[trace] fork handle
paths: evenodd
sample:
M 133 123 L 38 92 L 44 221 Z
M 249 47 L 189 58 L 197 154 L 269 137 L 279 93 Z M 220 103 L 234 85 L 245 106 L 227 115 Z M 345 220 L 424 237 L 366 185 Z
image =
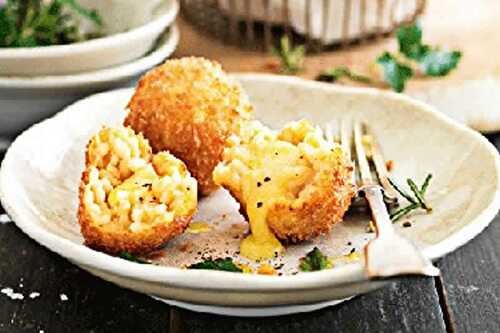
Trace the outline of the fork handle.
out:
M 360 190 L 364 192 L 366 200 L 367 200 L 371 210 L 372 218 L 376 228 L 376 233 L 377 237 L 383 237 L 394 233 L 394 228 L 384 201 L 383 188 L 378 185 L 368 185 L 361 188 Z

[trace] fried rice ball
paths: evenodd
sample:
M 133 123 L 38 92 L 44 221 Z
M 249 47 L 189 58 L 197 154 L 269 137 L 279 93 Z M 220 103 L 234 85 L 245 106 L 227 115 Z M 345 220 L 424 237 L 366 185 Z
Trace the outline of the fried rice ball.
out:
M 86 166 L 80 182 L 78 219 L 86 246 L 112 254 L 116 254 L 125 251 L 134 254 L 142 254 L 154 250 L 184 231 L 196 209 L 197 201 L 197 184 L 195 179 L 191 177 L 184 163 L 167 152 L 163 152 L 153 155 L 151 147 L 141 134 L 136 135 L 132 129 L 124 127 L 117 128 L 104 128 L 89 141 L 86 153 Z
M 289 242 L 299 242 L 329 232 L 334 223 L 341 221 L 354 195 L 354 187 L 351 181 L 353 167 L 340 146 L 330 144 L 324 139 L 320 130 L 312 126 L 308 121 L 291 122 L 277 133 L 270 130 L 257 122 L 253 122 L 238 136 L 233 136 L 230 141 L 231 145 L 224 151 L 224 159 L 214 170 L 214 181 L 228 190 L 238 200 L 250 223 L 251 235 L 243 241 L 240 247 L 242 255 L 256 260 L 268 258 L 281 251 L 281 245 L 277 239 Z
M 198 181 L 200 193 L 206 196 L 217 188 L 212 179 L 213 170 L 221 158 L 229 136 L 237 131 L 240 122 L 251 118 L 252 109 L 247 97 L 238 85 L 226 75 L 219 64 L 202 58 L 190 57 L 167 61 L 162 65 L 152 70 L 142 77 L 128 106 L 130 111 L 125 121 L 125 126 L 130 126 L 137 132 L 142 132 L 149 141 L 154 151 L 167 150 L 185 162 L 189 170 Z

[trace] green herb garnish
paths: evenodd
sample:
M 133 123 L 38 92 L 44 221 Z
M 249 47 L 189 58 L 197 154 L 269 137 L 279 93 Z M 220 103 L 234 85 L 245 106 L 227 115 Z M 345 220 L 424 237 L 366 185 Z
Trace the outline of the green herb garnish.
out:
M 142 264 L 151 264 L 151 263 L 132 254 L 126 251 L 123 251 L 119 253 L 118 256 L 119 257 L 126 260 Z
M 432 178 L 432 174 L 428 174 L 420 188 L 416 184 L 412 179 L 408 178 L 407 183 L 413 195 L 413 196 L 408 193 L 390 179 L 389 180 L 393 188 L 408 201 L 411 203 L 404 207 L 391 212 L 390 216 L 392 221 L 395 222 L 407 215 L 413 211 L 418 209 L 422 209 L 428 212 L 432 212 L 432 207 L 428 204 L 425 198 L 425 195 L 429 185 Z
M 316 247 L 308 253 L 307 253 L 305 257 L 300 260 L 299 269 L 304 272 L 318 271 L 330 268 L 332 268 L 332 264 L 331 260 L 320 251 L 319 248 Z
M 348 68 L 343 66 L 339 67 L 336 67 L 325 71 L 320 74 L 316 79 L 316 80 L 324 82 L 334 82 L 340 79 L 345 78 L 355 81 L 363 83 L 370 83 L 373 81 L 369 77 L 359 74 L 355 73 Z
M 191 265 L 186 268 L 190 269 L 200 269 L 215 270 L 233 272 L 243 272 L 243 270 L 234 263 L 232 258 L 221 258 L 213 260 L 211 259 L 205 260 L 201 262 Z
M 384 76 L 384 81 L 388 83 L 394 91 L 398 92 L 402 92 L 404 90 L 406 82 L 409 79 L 413 76 L 413 70 L 408 66 L 400 62 L 393 56 L 389 52 L 385 52 L 377 58 L 377 63 L 383 68 Z
M 399 49 L 399 54 L 394 54 L 386 51 L 377 57 L 376 64 L 379 65 L 383 73 L 381 79 L 395 91 L 400 92 L 404 91 L 407 81 L 411 79 L 417 73 L 427 77 L 437 77 L 444 76 L 457 67 L 462 55 L 460 51 L 446 51 L 442 50 L 438 47 L 424 44 L 422 38 L 423 34 L 419 23 L 400 27 L 396 33 Z M 345 67 L 338 67 L 322 73 L 317 78 L 317 80 L 329 82 L 333 82 L 343 77 L 355 81 L 365 83 L 376 83 L 377 80 L 361 75 L 354 74 L 352 71 Z
M 271 53 L 279 58 L 281 63 L 281 72 L 285 74 L 293 74 L 298 72 L 302 67 L 304 59 L 305 53 L 305 46 L 301 45 L 292 48 L 289 38 L 285 36 L 281 38 L 279 48 L 272 48 Z
M 446 76 L 450 71 L 456 68 L 461 58 L 461 52 L 457 51 L 451 51 L 451 52 L 436 50 L 432 50 L 422 57 L 420 61 L 420 65 L 421 69 L 425 75 L 436 77 L 442 76 Z
M 420 26 L 417 22 L 416 24 L 405 26 L 400 27 L 396 34 L 399 46 L 399 51 L 405 56 L 410 59 L 416 60 L 420 60 L 429 50 L 429 46 L 422 44 L 422 31 Z
M 446 75 L 457 66 L 461 58 L 461 52 L 457 51 L 445 51 L 441 50 L 437 47 L 433 47 L 422 42 L 422 31 L 419 24 L 415 24 L 408 26 L 404 26 L 399 29 L 397 33 L 397 37 L 399 45 L 399 51 L 408 58 L 416 61 L 420 66 L 420 68 L 424 75 L 437 77 Z
M 96 11 L 86 9 L 80 5 L 76 0 L 53 0 L 48 2 L 40 0 L 6 0 L 5 5 L 0 8 L 0 47 L 30 47 L 67 44 L 85 40 L 93 36 L 81 33 L 76 16 L 84 17 L 90 20 L 95 24 L 97 28 L 101 28 L 102 24 L 102 20 Z M 92 34 L 98 36 L 99 32 Z

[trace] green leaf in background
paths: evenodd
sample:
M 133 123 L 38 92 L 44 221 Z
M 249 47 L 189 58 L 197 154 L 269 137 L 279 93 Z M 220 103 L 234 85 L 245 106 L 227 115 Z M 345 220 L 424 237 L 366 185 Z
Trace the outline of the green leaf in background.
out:
M 136 256 L 126 251 L 123 251 L 119 253 L 118 256 L 119 257 L 126 260 L 142 264 L 151 264 L 151 263 Z
M 422 56 L 428 52 L 429 48 L 427 45 L 422 44 L 422 31 L 420 25 L 417 23 L 407 26 L 403 26 L 398 29 L 397 34 L 397 38 L 399 46 L 399 51 L 408 58 L 418 61 Z
M 62 5 L 66 5 L 71 8 L 81 16 L 89 19 L 99 26 L 102 26 L 102 19 L 96 10 L 90 10 L 83 7 L 75 0 L 55 0 L 58 2 Z
M 461 58 L 461 52 L 457 51 L 442 51 L 437 48 L 422 43 L 422 31 L 418 23 L 415 24 L 399 28 L 397 35 L 399 46 L 399 51 L 408 58 L 416 61 L 419 63 L 424 75 L 437 77 L 447 75 L 452 69 L 456 68 Z
M 187 267 L 189 269 L 199 269 L 216 270 L 232 272 L 243 272 L 243 270 L 234 263 L 232 258 L 221 258 L 213 260 L 209 259 L 195 264 L 193 264 Z
M 86 35 L 80 31 L 78 23 L 74 15 L 70 15 L 67 11 L 72 11 L 77 15 L 88 18 L 99 28 L 102 22 L 100 17 L 95 11 L 86 9 L 79 5 L 78 0 L 53 0 L 49 1 L 35 0 L 7 0 L 2 8 L 0 8 L 0 47 L 29 47 L 55 45 L 72 43 L 88 39 L 95 35 L 100 36 L 100 31 L 92 35 Z
M 308 253 L 307 253 L 305 257 L 300 260 L 299 269 L 304 272 L 318 271 L 325 269 L 332 268 L 332 264 L 331 260 L 320 251 L 319 248 L 316 247 Z
M 462 55 L 460 51 L 451 51 L 429 50 L 426 54 L 422 56 L 419 62 L 422 70 L 425 75 L 436 77 L 442 76 L 446 76 L 450 71 L 457 67 Z
M 281 38 L 279 48 L 272 48 L 271 50 L 272 54 L 279 58 L 281 62 L 281 71 L 286 74 L 293 74 L 298 72 L 302 67 L 305 55 L 305 46 L 301 45 L 294 47 L 292 47 L 290 40 L 285 36 Z
M 316 80 L 324 82 L 334 82 L 344 77 L 349 79 L 353 81 L 364 83 L 370 83 L 373 81 L 369 77 L 355 73 L 345 66 L 341 66 L 327 70 L 321 73 L 316 79 Z
M 397 61 L 397 59 L 388 52 L 384 52 L 382 55 L 377 58 L 377 62 L 382 68 L 384 73 L 383 74 L 384 81 L 388 83 L 394 91 L 398 92 L 402 92 L 404 90 L 406 82 L 409 79 L 413 76 L 413 70 L 408 66 Z

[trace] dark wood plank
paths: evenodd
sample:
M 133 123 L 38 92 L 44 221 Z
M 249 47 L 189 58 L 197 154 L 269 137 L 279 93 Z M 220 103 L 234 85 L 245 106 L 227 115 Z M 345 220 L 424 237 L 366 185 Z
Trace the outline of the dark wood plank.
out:
M 25 295 L 25 300 L 13 300 L 0 293 L 0 332 L 37 332 L 41 330 L 49 332 L 167 332 L 169 327 L 169 307 L 144 295 L 120 288 L 95 277 L 76 267 L 64 259 L 42 247 L 22 233 L 13 223 L 0 224 L 0 282 L 0 288 L 11 287 Z M 29 298 L 30 292 L 40 292 L 40 297 L 33 299 Z M 67 295 L 68 301 L 61 301 L 60 294 Z
M 394 283 L 384 289 L 365 295 L 361 296 L 337 306 L 310 313 L 268 318 L 236 318 L 194 313 L 189 311 L 182 311 L 183 320 L 187 332 L 270 332 L 274 333 L 283 332 L 445 332 L 445 327 L 439 303 L 439 299 L 432 278 L 412 278 L 407 280 Z
M 467 245 L 446 257 L 439 266 L 442 271 L 446 301 L 449 305 L 450 316 L 453 325 L 457 332 L 500 332 L 500 231 L 500 217 L 497 217 L 485 231 Z
M 442 272 L 443 290 L 442 292 L 446 302 L 449 306 L 448 308 L 451 325 L 456 332 L 500 332 L 500 216 L 497 216 L 490 226 L 477 237 L 463 247 L 445 257 L 439 265 Z M 500 135 L 492 135 L 487 138 L 500 149 Z

